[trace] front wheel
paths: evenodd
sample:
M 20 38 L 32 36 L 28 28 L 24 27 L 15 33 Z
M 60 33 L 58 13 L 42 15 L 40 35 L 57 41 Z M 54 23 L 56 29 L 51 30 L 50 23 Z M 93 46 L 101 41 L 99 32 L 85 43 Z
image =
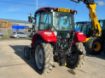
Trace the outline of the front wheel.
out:
M 53 62 L 53 48 L 50 44 L 44 43 L 41 43 L 37 44 L 35 49 L 34 56 L 35 64 L 37 71 L 41 74 L 45 72 L 46 72 L 50 71 L 48 70 L 51 69 L 53 65 L 52 66 Z
M 26 46 L 24 48 L 24 58 L 28 60 L 30 59 L 31 55 L 31 51 L 30 47 Z
M 103 44 L 101 39 L 99 38 L 93 38 L 89 40 L 86 44 L 87 50 L 88 50 L 90 54 L 95 54 L 93 55 L 100 54 L 103 49 Z

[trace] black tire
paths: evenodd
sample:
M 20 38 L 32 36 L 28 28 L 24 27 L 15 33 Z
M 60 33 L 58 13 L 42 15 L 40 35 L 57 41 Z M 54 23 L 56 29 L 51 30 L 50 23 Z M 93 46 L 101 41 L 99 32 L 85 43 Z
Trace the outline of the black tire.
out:
M 86 55 L 86 51 L 85 48 L 82 43 L 76 43 L 76 45 L 72 47 L 72 51 L 70 55 L 69 53 L 69 56 L 67 56 L 67 67 L 70 67 L 68 68 L 74 69 L 81 66 L 83 62 L 84 56 Z M 83 58 L 81 58 L 82 55 Z
M 86 43 L 87 51 L 89 54 L 97 55 L 101 53 L 103 49 L 103 43 L 101 39 L 99 38 L 93 38 L 91 39 Z
M 93 54 L 100 54 L 102 52 L 103 48 L 103 44 L 101 39 L 97 39 L 95 40 L 94 41 L 92 47 L 93 52 L 92 50 Z
M 29 60 L 31 56 L 30 54 L 32 53 L 30 53 L 31 51 L 30 47 L 26 46 L 24 48 L 24 58 L 27 60 Z
M 66 61 L 67 59 L 66 63 L 67 61 L 67 67 L 72 68 L 70 69 L 75 69 L 77 66 L 79 62 L 79 54 L 78 53 L 73 51 L 72 53 L 68 55 Z
M 34 56 L 35 66 L 37 70 L 40 74 L 44 73 L 49 72 L 50 69 L 52 69 L 53 63 L 53 46 L 52 48 L 51 44 L 44 43 L 40 43 L 36 45 L 34 52 Z
M 80 69 L 82 67 L 86 60 L 85 58 L 86 54 L 86 51 L 85 47 L 82 42 L 77 42 L 79 43 L 76 43 L 77 50 L 79 53 L 79 59 L 78 64 L 76 68 L 76 69 Z

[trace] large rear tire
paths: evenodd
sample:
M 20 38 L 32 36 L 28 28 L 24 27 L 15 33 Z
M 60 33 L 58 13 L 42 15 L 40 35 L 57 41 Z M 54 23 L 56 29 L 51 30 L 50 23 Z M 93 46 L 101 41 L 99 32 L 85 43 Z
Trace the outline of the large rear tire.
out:
M 37 44 L 35 49 L 34 54 L 35 65 L 37 70 L 40 74 L 44 73 L 49 72 L 50 69 L 51 71 L 53 64 L 53 46 L 52 48 L 51 44 L 44 43 L 41 43 Z
M 76 43 L 77 50 L 79 53 L 79 61 L 77 67 L 77 69 L 80 69 L 82 67 L 86 60 L 85 59 L 86 55 L 86 51 L 85 47 L 82 42 L 77 42 L 79 43 Z
M 72 51 L 69 55 L 68 57 L 67 55 L 67 67 L 72 68 L 70 69 L 75 69 L 76 68 L 81 67 L 82 63 L 83 65 L 85 54 L 86 56 L 86 51 L 84 45 L 81 43 L 76 43 L 76 45 L 72 47 Z

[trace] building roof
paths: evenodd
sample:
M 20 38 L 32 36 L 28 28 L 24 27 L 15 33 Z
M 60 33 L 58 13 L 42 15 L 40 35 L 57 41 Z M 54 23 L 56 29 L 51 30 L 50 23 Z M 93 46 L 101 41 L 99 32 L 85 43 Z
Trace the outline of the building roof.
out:
M 21 20 L 20 20 L 8 19 L 0 19 L 1 20 L 3 20 L 14 23 L 21 23 L 32 24 L 27 21 Z

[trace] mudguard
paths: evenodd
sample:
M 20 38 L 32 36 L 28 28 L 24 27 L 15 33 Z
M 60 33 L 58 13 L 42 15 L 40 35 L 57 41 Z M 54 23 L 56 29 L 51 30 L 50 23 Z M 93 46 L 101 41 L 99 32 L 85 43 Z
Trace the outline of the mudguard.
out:
M 85 42 L 87 38 L 87 37 L 84 33 L 80 32 L 75 32 L 75 41 L 78 42 Z
M 55 33 L 51 31 L 44 30 L 42 31 L 35 32 L 37 33 L 33 36 L 31 45 L 34 45 L 35 41 L 39 39 L 36 39 L 40 37 L 44 42 L 52 43 L 56 43 L 57 42 L 57 38 Z

